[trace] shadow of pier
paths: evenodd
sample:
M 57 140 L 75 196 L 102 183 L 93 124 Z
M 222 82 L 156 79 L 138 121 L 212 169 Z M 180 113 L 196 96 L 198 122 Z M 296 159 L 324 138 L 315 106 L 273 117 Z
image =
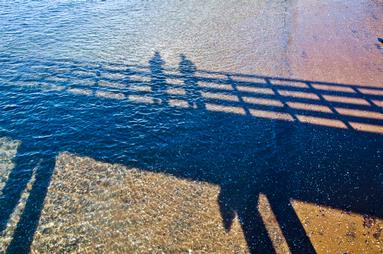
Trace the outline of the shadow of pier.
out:
M 68 60 L 15 59 L 0 56 L 0 135 L 22 141 L 14 161 L 15 166 L 8 178 L 0 199 L 0 231 L 4 231 L 11 215 L 20 200 L 20 196 L 35 169 L 36 179 L 7 253 L 28 253 L 36 230 L 57 155 L 64 151 L 110 163 L 118 163 L 188 179 L 219 185 L 221 189 L 218 201 L 225 229 L 229 230 L 236 215 L 240 221 L 251 253 L 273 253 L 274 249 L 257 210 L 258 197 L 261 192 L 267 196 L 291 251 L 295 253 L 315 253 L 314 249 L 290 203 L 290 199 L 295 199 L 377 217 L 383 217 L 381 202 L 383 198 L 383 158 L 383 89 L 371 86 L 333 83 L 235 73 L 200 70 L 185 56 L 181 54 L 179 67 L 168 67 L 158 51 L 146 65 L 135 65 L 83 62 Z

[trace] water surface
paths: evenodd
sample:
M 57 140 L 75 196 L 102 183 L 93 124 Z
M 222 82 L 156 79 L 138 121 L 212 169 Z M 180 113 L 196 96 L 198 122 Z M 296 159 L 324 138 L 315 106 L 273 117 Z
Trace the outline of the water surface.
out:
M 210 183 L 221 187 L 218 202 L 225 230 L 230 230 L 234 213 L 238 215 L 250 251 L 271 251 L 272 246 L 256 211 L 256 205 L 260 192 L 268 197 L 292 251 L 313 252 L 313 248 L 288 201 L 292 198 L 371 216 L 382 217 L 382 143 L 382 95 L 381 48 L 370 41 L 382 14 L 376 2 L 337 1 L 341 8 L 351 7 L 357 17 L 372 17 L 368 24 L 354 23 L 344 14 L 351 27 L 343 30 L 336 26 L 319 24 L 322 30 L 315 30 L 316 16 L 310 15 L 316 4 L 305 9 L 300 1 L 119 1 L 0 1 L 0 136 L 18 143 L 13 169 L 4 180 L 0 202 L 0 230 L 3 231 L 27 184 L 34 174 L 36 179 L 9 248 L 8 252 L 27 251 L 38 223 L 39 216 L 54 168 L 56 156 L 63 152 L 90 157 L 100 161 L 137 167 L 143 170 L 169 174 L 179 178 Z M 340 43 L 351 34 L 356 37 L 354 43 Z M 325 34 L 332 29 L 341 36 L 328 38 Z M 335 12 L 334 25 L 341 19 Z M 334 55 L 340 47 L 342 54 Z M 342 62 L 339 55 L 345 56 Z

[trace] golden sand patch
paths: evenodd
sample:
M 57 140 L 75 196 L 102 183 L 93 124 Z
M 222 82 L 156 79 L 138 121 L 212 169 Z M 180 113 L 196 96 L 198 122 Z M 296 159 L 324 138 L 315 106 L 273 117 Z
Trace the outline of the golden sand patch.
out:
M 230 232 L 225 232 L 217 203 L 217 197 L 220 187 L 209 184 L 178 179 L 172 176 L 157 173 L 145 172 L 132 169 L 119 165 L 115 165 L 98 162 L 93 159 L 78 157 L 65 153 L 58 156 L 55 172 L 45 202 L 40 221 L 32 246 L 32 253 L 46 252 L 53 253 L 71 252 L 78 253 L 232 253 L 248 253 L 247 247 L 239 222 L 235 222 Z
M 64 153 L 57 158 L 55 169 L 31 248 L 31 253 L 249 253 L 239 221 L 235 219 L 230 231 L 226 233 L 224 229 L 217 201 L 219 187 L 211 184 L 180 179 L 165 174 L 143 171 L 116 164 L 102 163 L 90 158 Z M 304 202 L 293 200 L 292 205 L 317 253 L 383 253 L 383 220 Z M 284 229 L 280 227 L 266 196 L 260 193 L 257 207 L 276 253 L 290 253 L 288 240 L 284 236 Z M 5 250 L 12 239 L 13 232 L 34 180 L 32 180 L 14 213 L 0 242 L 0 252 Z
M 292 204 L 297 214 L 317 253 L 383 253 L 383 220 L 352 213 L 347 213 L 343 211 L 331 208 L 303 202 L 299 201 L 293 201 Z

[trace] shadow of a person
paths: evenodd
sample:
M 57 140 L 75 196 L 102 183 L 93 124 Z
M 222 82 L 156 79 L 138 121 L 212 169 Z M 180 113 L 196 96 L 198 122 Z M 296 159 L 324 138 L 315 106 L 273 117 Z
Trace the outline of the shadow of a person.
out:
M 166 99 L 164 95 L 166 91 L 166 80 L 164 72 L 163 66 L 165 62 L 158 51 L 156 51 L 153 56 L 149 61 L 150 72 L 151 78 L 152 94 L 157 104 L 161 104 L 166 103 Z
M 262 193 L 268 197 L 271 208 L 285 236 L 292 253 L 316 253 L 309 239 L 306 234 L 300 221 L 290 203 L 290 195 L 289 190 L 294 189 L 291 185 L 295 184 L 286 172 L 278 172 L 272 167 L 268 167 L 265 165 L 259 165 L 260 167 L 269 169 L 259 177 L 249 175 L 245 182 L 236 183 L 236 181 L 231 181 L 231 183 L 222 183 L 220 192 L 217 200 L 221 214 L 223 226 L 228 233 L 230 230 L 235 218 L 237 217 L 241 226 L 249 249 L 251 253 L 275 253 L 275 249 L 263 220 L 259 206 L 259 195 Z
M 251 253 L 275 253 L 275 250 L 262 219 L 261 215 L 258 209 L 258 197 L 262 189 L 263 183 L 254 179 L 249 175 L 245 183 L 239 182 L 232 180 L 221 183 L 221 187 L 217 202 L 219 206 L 222 222 L 226 232 L 230 232 L 233 223 L 236 217 L 241 225 L 248 248 Z
M 82 156 L 87 156 L 110 163 L 119 163 L 129 166 L 132 160 L 136 161 L 143 160 L 142 169 L 150 171 L 157 167 L 159 171 L 179 177 L 216 184 L 221 187 L 218 201 L 225 230 L 230 231 L 233 220 L 237 216 L 244 232 L 251 253 L 275 253 L 257 206 L 259 193 L 266 195 L 292 253 L 314 253 L 313 248 L 289 200 L 294 199 L 321 204 L 340 209 L 381 216 L 382 184 L 382 174 L 378 169 L 382 168 L 381 148 L 382 136 L 358 134 L 349 130 L 339 130 L 309 125 L 303 126 L 288 122 L 272 122 L 243 116 L 201 111 L 190 114 L 151 114 L 146 116 L 147 124 L 130 125 L 131 121 L 140 121 L 142 116 L 137 117 L 125 113 L 136 111 L 136 104 L 123 104 L 117 100 L 105 100 L 98 97 L 73 94 L 64 98 L 60 93 L 38 93 L 33 97 L 27 88 L 13 88 L 15 96 L 9 96 L 10 86 L 0 86 L 0 100 L 4 106 L 19 103 L 29 107 L 19 107 L 17 114 L 5 107 L 0 107 L 0 122 L 6 133 L 0 135 L 23 141 L 14 160 L 15 167 L 11 173 L 0 197 L 0 225 L 3 229 L 35 169 L 35 182 L 7 253 L 27 253 L 35 233 L 57 154 L 61 151 L 66 151 Z M 160 139 L 169 138 L 162 143 L 145 135 L 136 138 L 138 131 L 150 133 L 152 126 L 162 126 L 169 123 L 169 130 L 173 131 L 185 119 L 188 127 L 197 122 L 196 127 L 184 133 L 178 132 L 180 139 L 176 140 L 166 132 L 160 134 Z M 164 62 L 158 53 L 149 61 L 153 84 L 160 84 L 165 89 L 165 77 L 163 69 Z M 184 56 L 178 68 L 187 84 L 195 84 L 202 78 L 196 78 L 194 64 Z M 50 102 L 51 107 L 32 107 L 37 101 Z M 229 81 L 221 79 L 214 81 L 218 84 Z M 111 140 L 116 144 L 105 149 Z M 259 87 L 258 82 L 246 85 Z M 196 84 L 188 88 L 196 91 Z M 67 110 L 80 107 L 85 110 Z M 183 150 L 182 156 L 173 156 Z M 73 131 L 63 132 L 63 127 Z M 154 108 L 166 109 L 166 105 Z M 201 116 L 207 116 L 203 123 Z M 121 130 L 121 124 L 128 126 Z M 50 68 L 53 75 L 58 75 Z M 138 84 L 146 85 L 145 81 Z
M 188 98 L 187 99 L 190 104 L 193 108 L 200 109 L 204 108 L 204 107 L 201 94 L 198 88 L 198 85 L 197 80 L 195 76 L 196 68 L 195 64 L 190 60 L 183 54 L 180 54 L 179 71 L 182 75 L 182 76 L 187 94 Z

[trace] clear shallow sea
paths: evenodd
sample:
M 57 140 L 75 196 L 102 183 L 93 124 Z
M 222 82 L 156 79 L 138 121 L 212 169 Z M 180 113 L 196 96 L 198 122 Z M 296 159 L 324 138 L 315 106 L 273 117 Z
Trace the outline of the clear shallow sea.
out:
M 208 1 L 69 1 L 0 1 L 0 136 L 19 142 L 13 170 L 5 181 L 0 202 L 0 231 L 4 230 L 7 222 L 34 170 L 37 176 L 29 202 L 21 220 L 15 246 L 27 246 L 34 232 L 56 157 L 61 152 L 68 152 L 110 163 L 116 163 L 219 185 L 221 189 L 222 217 L 225 222 L 235 210 L 241 218 L 250 249 L 256 248 L 254 202 L 259 193 L 266 193 L 279 212 L 280 219 L 287 225 L 297 222 L 288 210 L 288 199 L 294 198 L 364 214 L 383 217 L 379 202 L 382 198 L 382 134 L 378 131 L 358 131 L 350 122 L 382 126 L 380 115 L 372 118 L 337 114 L 332 103 L 323 99 L 335 91 L 314 90 L 303 80 L 282 80 L 257 76 L 239 76 L 241 72 L 253 72 L 275 76 L 285 75 L 290 72 L 286 52 L 291 26 L 289 1 Z M 364 94 L 352 95 L 368 102 L 343 106 L 356 110 L 381 110 Z M 310 249 L 310 244 L 300 237 L 301 229 L 287 233 L 294 246 Z M 329 116 L 319 110 L 303 110 L 301 104 L 323 106 L 331 112 Z M 301 103 L 299 108 L 283 110 L 289 102 Z M 333 83 L 328 85 L 345 87 L 350 87 Z M 304 118 L 307 114 L 318 119 Z M 273 11 L 264 14 L 265 9 Z

